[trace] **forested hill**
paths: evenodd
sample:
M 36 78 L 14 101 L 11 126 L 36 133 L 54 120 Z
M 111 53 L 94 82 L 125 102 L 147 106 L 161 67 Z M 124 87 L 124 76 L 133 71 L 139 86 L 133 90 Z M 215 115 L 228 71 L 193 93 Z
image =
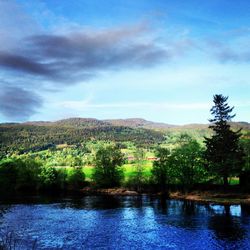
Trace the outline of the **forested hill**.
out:
M 177 125 L 168 124 L 164 123 L 154 122 L 139 118 L 132 118 L 128 119 L 116 119 L 104 120 L 104 121 L 116 126 L 126 126 L 134 128 L 139 128 L 156 129 L 167 129 L 177 127 Z
M 91 127 L 89 128 L 96 127 L 101 127 L 110 126 L 111 124 L 107 122 L 100 120 L 92 118 L 67 118 L 69 119 L 64 119 L 52 122 L 48 121 L 37 121 L 22 123 L 23 125 L 27 125 L 46 126 L 50 126 L 65 127 L 84 128 Z
M 132 142 L 144 146 L 149 146 L 161 142 L 165 139 L 164 135 L 167 133 L 178 132 L 190 133 L 196 137 L 201 138 L 208 133 L 208 125 L 200 124 L 193 124 L 182 126 L 172 125 L 161 123 L 157 123 L 138 118 L 128 119 L 106 120 L 101 120 L 90 118 L 70 118 L 52 122 L 40 121 L 21 123 L 8 123 L 0 124 L 0 153 L 5 154 L 9 152 L 17 151 L 19 153 L 28 151 L 41 150 L 60 144 L 67 144 L 69 145 L 83 143 L 89 140 L 109 140 L 119 142 L 131 141 Z M 242 128 L 245 130 L 250 130 L 250 124 L 245 122 L 231 124 L 234 129 Z
M 73 145 L 83 143 L 90 140 L 106 140 L 118 142 L 122 142 L 129 141 L 142 146 L 148 146 L 164 141 L 164 133 L 160 131 L 151 130 L 143 128 L 134 128 L 126 126 L 118 126 L 105 122 L 94 119 L 72 118 L 53 122 L 42 122 L 10 123 L 0 124 L 0 153 L 4 155 L 10 152 L 14 152 L 23 153 L 29 151 L 36 151 L 46 149 L 55 145 L 64 144 Z
M 27 122 L 22 124 L 27 125 L 48 126 L 79 127 L 85 128 L 88 127 L 95 127 L 114 126 L 122 126 L 134 128 L 158 129 L 166 129 L 178 126 L 174 125 L 163 123 L 154 122 L 139 118 L 119 119 L 100 120 L 92 118 L 69 118 L 67 119 L 60 120 L 53 122 L 40 121 L 32 122 Z
M 209 124 L 194 124 L 178 125 L 156 122 L 150 121 L 140 118 L 116 119 L 112 119 L 100 120 L 93 118 L 67 118 L 69 119 L 64 119 L 56 121 L 35 121 L 20 123 L 0 123 L 0 127 L 5 126 L 3 127 L 14 126 L 24 126 L 29 125 L 35 126 L 58 127 L 67 127 L 82 128 L 105 127 L 110 126 L 121 127 L 140 128 L 158 130 L 173 130 L 178 129 L 183 130 L 188 129 L 192 130 L 201 129 L 208 129 Z M 237 129 L 241 128 L 244 130 L 250 130 L 250 123 L 246 122 L 231 122 L 230 124 L 233 129 Z

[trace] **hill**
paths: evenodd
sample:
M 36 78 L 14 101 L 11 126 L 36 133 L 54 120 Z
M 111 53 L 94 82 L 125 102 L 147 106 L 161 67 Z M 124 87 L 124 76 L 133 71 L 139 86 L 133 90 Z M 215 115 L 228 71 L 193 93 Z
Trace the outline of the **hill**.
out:
M 13 152 L 23 153 L 30 151 L 37 151 L 49 148 L 59 144 L 63 144 L 74 145 L 84 143 L 90 140 L 105 140 L 114 141 L 120 143 L 130 141 L 136 144 L 146 147 L 163 141 L 164 139 L 164 133 L 158 131 L 141 128 L 134 128 L 130 127 L 113 125 L 106 122 L 95 119 L 73 118 L 52 122 L 31 122 L 11 124 L 0 124 L 0 155 L 4 155 Z
M 116 119 L 112 119 L 100 120 L 93 118 L 83 118 L 76 117 L 72 118 L 69 118 L 56 121 L 35 121 L 20 123 L 4 123 L 0 124 L 0 126 L 18 126 L 23 125 L 46 126 L 50 126 L 67 127 L 82 128 L 105 127 L 112 126 L 119 127 L 140 128 L 158 130 L 204 130 L 208 129 L 209 124 L 200 124 L 196 123 L 183 125 L 176 125 L 156 122 L 150 121 L 140 118 Z M 246 122 L 231 122 L 230 124 L 233 129 L 237 129 L 250 130 L 250 123 Z
M 211 132 L 208 128 L 208 124 L 192 124 L 180 126 L 154 122 L 138 118 L 126 119 L 100 120 L 92 118 L 70 118 L 52 122 L 50 121 L 39 121 L 20 123 L 6 123 L 0 124 L 0 154 L 4 155 L 10 152 L 16 152 L 21 153 L 29 151 L 36 151 L 46 149 L 55 145 L 62 144 L 74 145 L 83 143 L 90 140 L 108 140 L 120 143 L 129 141 L 142 146 L 147 147 L 157 143 L 164 142 L 166 133 L 188 133 L 201 142 L 205 136 L 208 136 Z M 237 122 L 235 123 L 231 123 L 233 129 L 237 129 L 241 128 L 244 130 L 250 131 L 250 124 L 246 122 Z
M 116 119 L 99 120 L 94 118 L 82 118 L 74 117 L 76 118 L 72 118 L 64 119 L 52 122 L 50 121 L 35 121 L 22 123 L 22 124 L 27 125 L 48 126 L 53 126 L 74 127 L 85 127 L 83 128 L 90 127 L 113 126 L 119 126 L 135 128 L 157 129 L 166 129 L 175 127 L 179 127 L 176 125 L 174 125 L 149 121 L 141 118 Z
M 104 121 L 116 126 L 126 126 L 134 128 L 139 128 L 156 129 L 168 129 L 173 127 L 177 127 L 177 125 L 174 125 L 163 123 L 154 122 L 139 118 L 130 118 L 128 119 L 116 119 L 104 120 Z

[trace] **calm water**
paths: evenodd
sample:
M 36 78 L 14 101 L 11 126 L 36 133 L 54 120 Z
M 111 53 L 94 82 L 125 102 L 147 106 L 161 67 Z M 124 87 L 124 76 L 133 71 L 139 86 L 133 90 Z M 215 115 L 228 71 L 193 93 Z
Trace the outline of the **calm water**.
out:
M 9 202 L 0 202 L 0 231 L 3 236 L 8 232 L 13 232 L 17 241 L 17 249 L 31 249 L 34 240 L 38 249 L 193 249 L 250 249 L 250 207 L 237 205 L 232 206 L 204 205 L 192 202 L 159 199 L 147 196 L 139 197 L 119 197 L 87 196 L 82 198 L 52 199 L 37 197 L 27 200 L 17 200 Z

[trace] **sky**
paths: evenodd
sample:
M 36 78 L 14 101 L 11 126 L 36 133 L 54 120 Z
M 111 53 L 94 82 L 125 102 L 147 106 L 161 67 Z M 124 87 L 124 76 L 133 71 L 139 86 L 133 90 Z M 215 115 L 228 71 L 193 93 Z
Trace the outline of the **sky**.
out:
M 40 120 L 52 121 L 72 117 L 79 117 L 103 119 L 132 118 L 142 118 L 153 121 L 173 124 L 206 123 L 211 116 L 209 111 L 213 104 L 213 95 L 220 94 L 227 96 L 229 105 L 234 106 L 235 120 L 250 122 L 250 1 L 246 0 L 231 1 L 225 0 L 212 0 L 208 1 L 192 0 L 77 0 L 73 1 L 63 0 L 0 0 L 0 122 L 18 122 Z

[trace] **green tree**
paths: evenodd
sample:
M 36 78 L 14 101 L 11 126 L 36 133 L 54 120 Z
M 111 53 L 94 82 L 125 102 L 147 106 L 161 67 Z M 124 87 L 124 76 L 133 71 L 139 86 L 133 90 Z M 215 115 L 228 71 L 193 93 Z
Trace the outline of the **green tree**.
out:
M 23 163 L 18 167 L 18 172 L 16 184 L 16 189 L 25 190 L 36 190 L 38 187 L 39 179 L 39 175 L 41 172 L 41 162 L 35 160 L 28 156 L 26 156 L 19 160 Z
M 239 175 L 241 171 L 243 163 L 243 156 L 244 156 L 242 148 L 239 145 L 239 139 L 241 135 L 240 130 L 236 131 L 232 131 L 230 126 L 228 123 L 231 119 L 235 117 L 235 114 L 231 115 L 234 107 L 230 107 L 227 102 L 228 98 L 220 94 L 221 95 L 215 95 L 213 100 L 214 104 L 209 112 L 215 117 L 208 121 L 212 124 L 208 127 L 213 130 L 214 134 L 211 138 L 205 138 L 206 149 L 205 154 L 205 158 L 207 161 L 207 169 L 213 174 L 217 174 L 220 178 L 222 176 L 225 187 L 228 186 L 228 177 L 234 175 Z
M 135 161 L 134 159 L 135 164 L 135 166 L 134 164 L 135 169 L 133 172 L 133 174 L 130 179 L 130 183 L 133 183 L 134 188 L 138 191 L 140 192 L 142 189 L 142 187 L 144 180 L 145 179 L 143 174 L 144 170 L 145 152 L 146 151 L 142 148 L 138 148 L 134 151 L 134 155 Z
M 187 188 L 192 187 L 193 184 L 201 182 L 204 177 L 205 173 L 203 166 L 203 158 L 202 160 L 203 153 L 202 148 L 198 142 L 194 140 L 191 141 L 186 143 L 173 150 L 170 161 L 171 166 L 172 170 L 172 175 L 175 176 L 180 183 Z
M 124 160 L 124 157 L 121 151 L 116 145 L 112 145 L 108 144 L 109 145 L 103 145 L 99 147 L 95 155 L 94 160 L 94 170 L 92 176 L 92 178 L 95 183 L 97 187 L 112 187 L 119 186 L 123 178 L 123 170 L 119 167 L 123 164 Z
M 158 147 L 155 151 L 155 156 L 159 159 L 156 159 L 158 160 L 153 162 L 153 167 L 151 171 L 154 182 L 158 184 L 158 185 L 161 189 L 161 191 L 165 192 L 167 183 L 169 183 L 171 175 L 170 155 L 170 153 L 169 149 L 160 147 Z
M 241 139 L 240 144 L 244 151 L 244 169 L 242 170 L 246 171 L 250 171 L 250 131 L 248 134 L 244 135 L 245 136 Z
M 57 176 L 58 175 L 57 171 L 54 167 L 48 166 L 43 166 L 41 172 L 39 175 L 39 188 L 42 189 L 49 189 L 56 188 Z
M 67 181 L 70 187 L 70 188 L 74 189 L 78 189 L 83 187 L 84 186 L 85 176 L 84 172 L 83 172 L 81 167 L 74 167 L 68 174 Z
M 240 181 L 240 185 L 246 190 L 249 190 L 250 188 L 249 175 L 250 177 L 250 134 L 248 131 L 248 133 L 244 135 L 240 142 L 240 144 L 244 151 L 244 165 L 242 169 L 242 172 L 239 177 Z
M 6 193 L 12 192 L 15 190 L 17 177 L 18 175 L 18 167 L 23 164 L 22 163 L 20 160 L 9 159 L 5 159 L 0 161 L 0 194 L 4 195 Z

